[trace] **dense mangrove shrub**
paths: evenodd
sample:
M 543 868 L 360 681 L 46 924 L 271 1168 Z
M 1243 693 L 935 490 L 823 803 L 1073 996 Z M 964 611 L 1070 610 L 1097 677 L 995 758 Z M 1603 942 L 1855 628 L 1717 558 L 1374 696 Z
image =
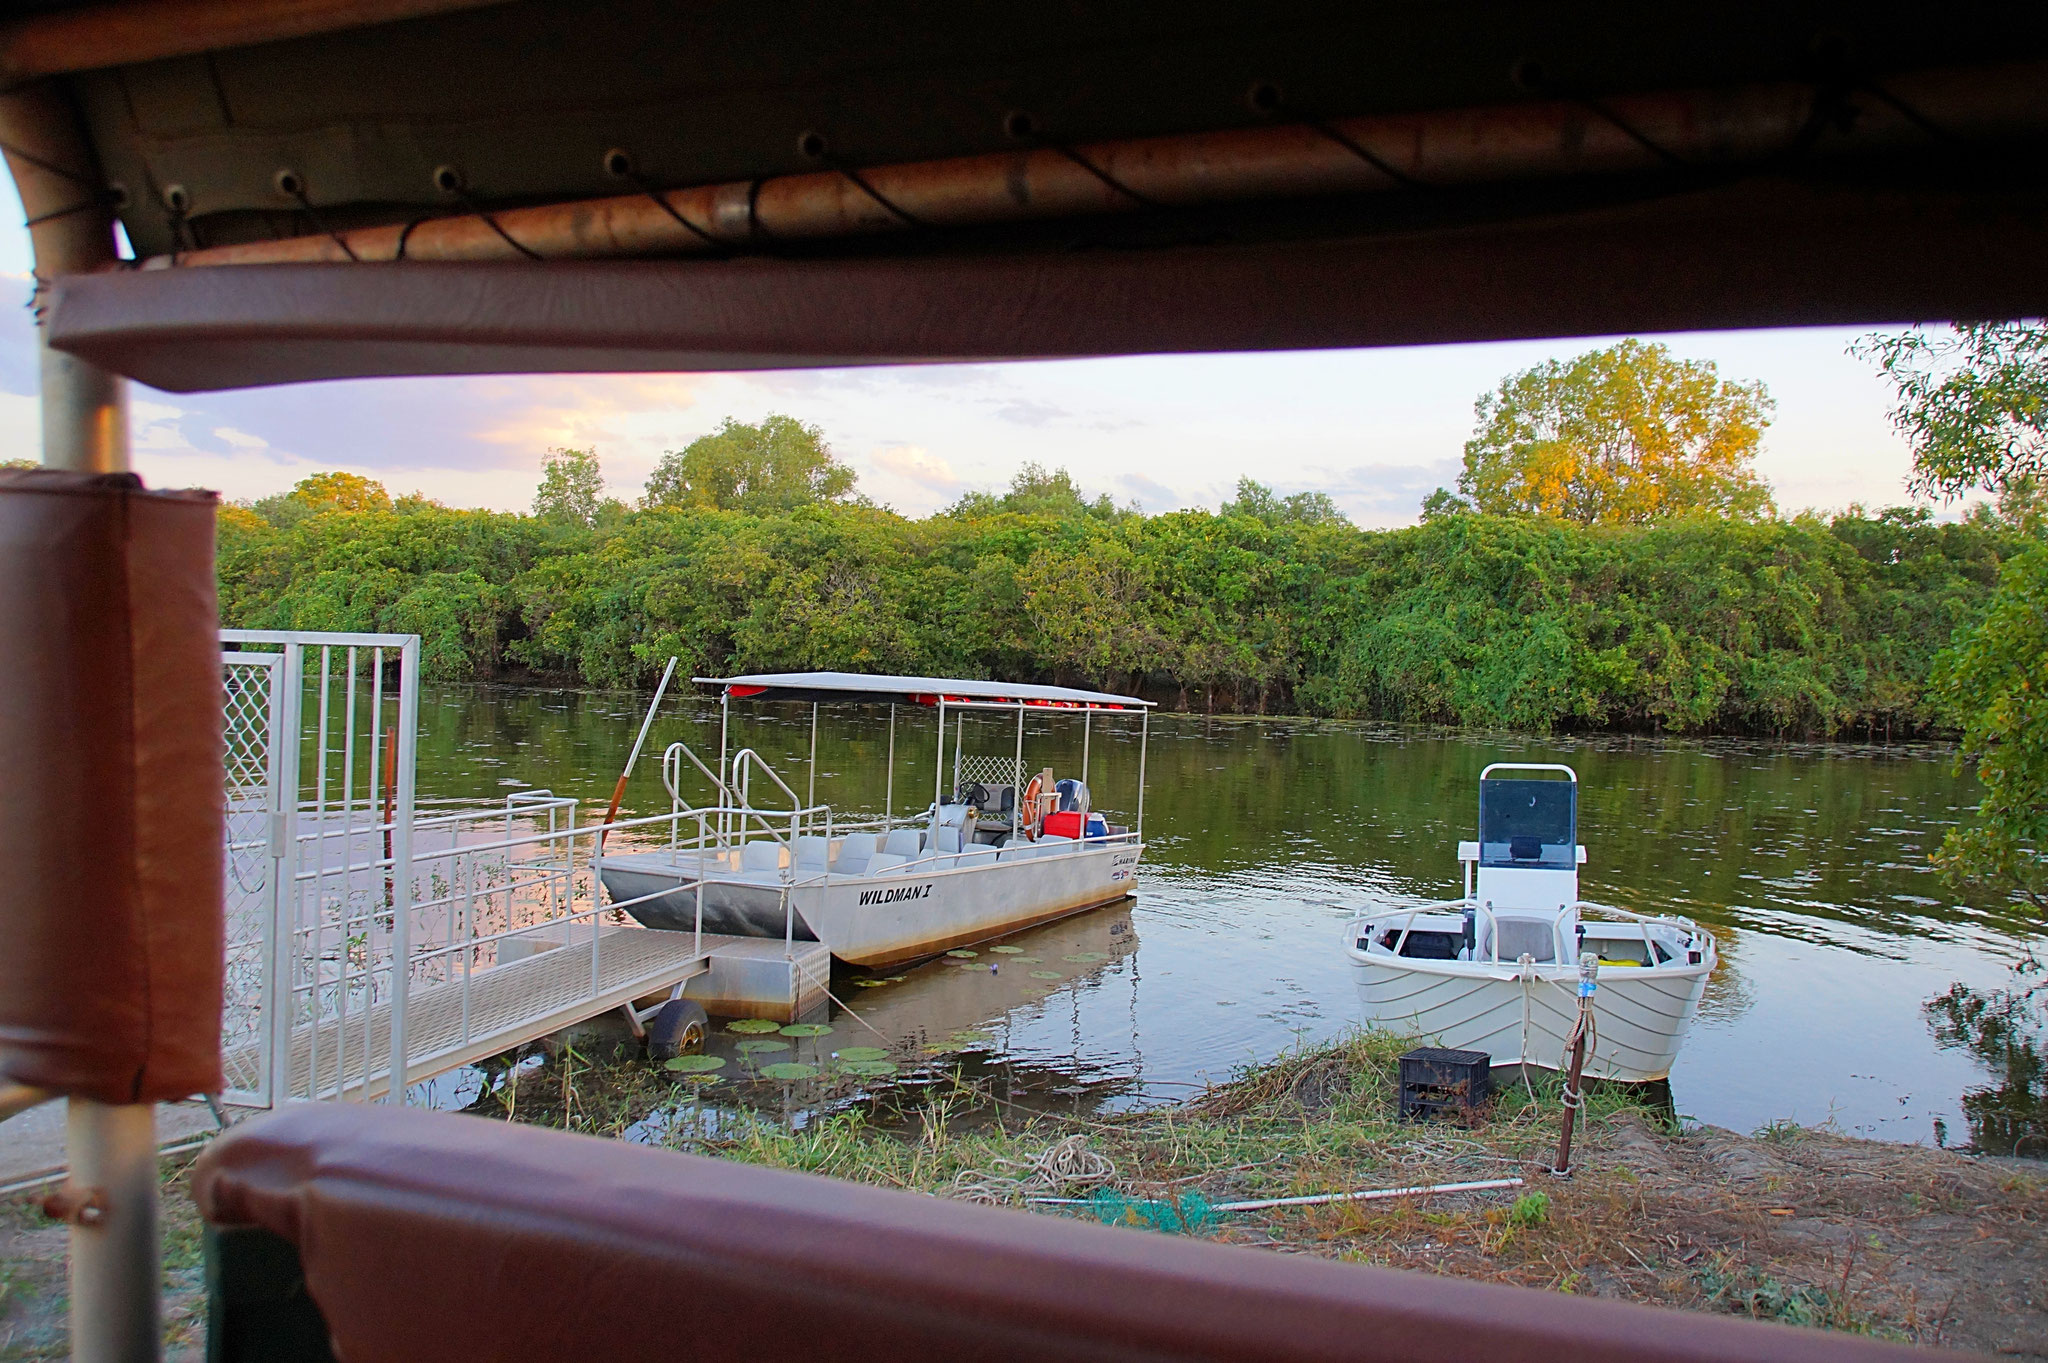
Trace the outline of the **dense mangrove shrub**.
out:
M 817 504 L 770 515 L 701 505 L 599 515 L 594 523 L 447 509 L 405 498 L 387 510 L 331 505 L 273 520 L 236 507 L 222 512 L 220 569 L 223 618 L 235 626 L 419 631 L 432 676 L 483 676 L 510 665 L 608 687 L 649 679 L 672 653 L 695 673 L 826 667 L 1046 679 L 1145 691 L 1180 708 L 1379 717 L 1525 729 L 1596 728 L 1815 735 L 1921 733 L 1940 721 L 1928 695 L 1934 656 L 1983 612 L 2005 561 L 2029 540 L 1989 518 L 1937 525 L 1923 512 L 1584 526 L 1546 517 L 1450 512 L 1408 529 L 1374 532 L 1277 504 L 1148 516 L 1096 506 L 1019 510 L 987 497 L 918 521 L 858 501 Z

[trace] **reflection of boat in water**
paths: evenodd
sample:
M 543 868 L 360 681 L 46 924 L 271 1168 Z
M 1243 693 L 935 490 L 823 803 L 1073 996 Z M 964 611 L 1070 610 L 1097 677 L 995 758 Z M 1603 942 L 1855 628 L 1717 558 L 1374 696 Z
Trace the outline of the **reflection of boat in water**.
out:
M 615 904 L 649 927 L 822 941 L 843 961 L 875 967 L 973 944 L 1129 896 L 1142 852 L 1143 755 L 1149 703 L 1131 697 L 1053 687 L 950 679 L 797 672 L 714 680 L 727 707 L 734 700 L 809 702 L 813 707 L 812 752 L 820 703 L 888 703 L 892 754 L 897 706 L 927 706 L 936 716 L 940 744 L 932 804 L 913 814 L 852 820 L 794 791 L 750 748 L 726 757 L 724 727 L 715 771 L 679 743 L 668 749 L 663 771 L 673 802 L 668 843 L 650 850 L 606 854 L 600 875 Z M 1093 719 L 1103 712 L 1140 719 L 1140 779 L 1132 827 L 1112 824 L 1091 806 L 1086 757 Z M 1056 781 L 1049 769 L 1032 774 L 1023 762 L 1026 714 L 1072 715 L 1084 725 L 1083 767 L 1078 777 Z M 1013 751 L 996 756 L 966 755 L 961 717 L 969 710 L 1016 713 Z M 715 805 L 690 808 L 679 793 L 685 759 L 713 783 Z M 754 805 L 751 790 L 758 775 L 788 801 L 787 808 Z M 948 714 L 956 718 L 950 780 L 945 757 Z
M 1579 900 L 1578 871 L 1586 852 L 1576 841 L 1576 774 L 1562 765 L 1494 764 L 1480 775 L 1480 841 L 1459 844 L 1467 880 L 1464 899 L 1360 915 L 1347 926 L 1346 949 L 1368 1022 L 1433 1038 L 1446 1046 L 1487 1052 L 1496 1066 L 1524 1064 L 1561 1070 L 1579 1010 L 1579 957 L 1597 957 L 1597 987 L 1593 996 L 1594 1043 L 1584 1070 L 1591 1077 L 1636 1082 L 1666 1078 L 1717 958 L 1713 938 L 1687 918 L 1646 916 Z M 1503 771 L 1561 773 L 1565 779 L 1493 776 Z
M 916 1048 L 1024 1009 L 1079 982 L 1091 980 L 1136 950 L 1138 941 L 1130 913 L 1122 906 L 1107 906 L 1096 912 L 1077 914 L 1005 939 L 1003 953 L 984 949 L 971 959 L 935 961 L 898 980 L 857 980 L 843 998 L 864 1024 L 841 1030 L 847 1038 L 871 1028 L 894 1043 Z

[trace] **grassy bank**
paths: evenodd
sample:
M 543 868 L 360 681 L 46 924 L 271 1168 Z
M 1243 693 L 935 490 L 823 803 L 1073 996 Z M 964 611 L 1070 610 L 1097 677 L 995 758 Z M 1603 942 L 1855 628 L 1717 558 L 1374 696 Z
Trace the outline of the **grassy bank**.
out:
M 1567 1180 L 1549 1175 L 1561 1114 L 1555 1082 L 1507 1085 L 1485 1116 L 1468 1126 L 1402 1123 L 1393 1108 L 1395 1062 L 1406 1040 L 1367 1032 L 1244 1070 L 1183 1104 L 1120 1115 L 1064 1115 L 1001 1099 L 994 1083 L 932 1056 L 932 1082 L 901 1101 L 856 1102 L 805 1123 L 731 1107 L 734 1080 L 703 1088 L 646 1065 L 584 1067 L 572 1053 L 524 1074 L 515 1089 L 517 1119 L 605 1134 L 662 1113 L 660 1140 L 687 1151 L 1044 1214 L 1106 1219 L 1274 1250 L 1938 1344 L 2048 1355 L 2048 1167 L 1852 1139 L 1786 1124 L 1747 1137 L 1713 1128 L 1688 1129 L 1625 1090 L 1594 1091 L 1583 1118 L 1578 1170 Z M 1521 1189 L 1215 1215 L 1222 1202 L 1521 1176 Z M 741 1078 L 764 1099 L 776 1084 Z M 818 1081 L 852 1094 L 858 1079 Z M 477 1110 L 502 1110 L 504 1098 L 486 1098 Z

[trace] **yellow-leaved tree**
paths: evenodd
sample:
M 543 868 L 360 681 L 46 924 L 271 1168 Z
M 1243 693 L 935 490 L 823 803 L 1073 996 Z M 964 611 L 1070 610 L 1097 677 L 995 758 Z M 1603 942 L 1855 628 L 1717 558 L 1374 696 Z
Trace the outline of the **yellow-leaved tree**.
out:
M 1722 380 L 1713 362 L 1676 359 L 1666 346 L 1632 339 L 1566 360 L 1553 360 L 1509 377 L 1475 404 L 1478 431 L 1466 445 L 1459 489 L 1479 511 L 1537 513 L 1583 524 L 1634 524 L 1688 512 L 1748 517 L 1771 514 L 1770 489 L 1751 467 L 1774 406 L 1763 384 Z

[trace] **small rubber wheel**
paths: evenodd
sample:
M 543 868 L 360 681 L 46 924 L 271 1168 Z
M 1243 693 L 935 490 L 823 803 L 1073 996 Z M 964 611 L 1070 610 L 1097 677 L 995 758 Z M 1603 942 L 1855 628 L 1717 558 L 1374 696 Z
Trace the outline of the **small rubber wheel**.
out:
M 649 1058 L 664 1062 L 685 1053 L 701 1049 L 708 1034 L 708 1017 L 702 1006 L 691 1000 L 676 999 L 666 1002 L 646 1026 L 646 1039 Z

